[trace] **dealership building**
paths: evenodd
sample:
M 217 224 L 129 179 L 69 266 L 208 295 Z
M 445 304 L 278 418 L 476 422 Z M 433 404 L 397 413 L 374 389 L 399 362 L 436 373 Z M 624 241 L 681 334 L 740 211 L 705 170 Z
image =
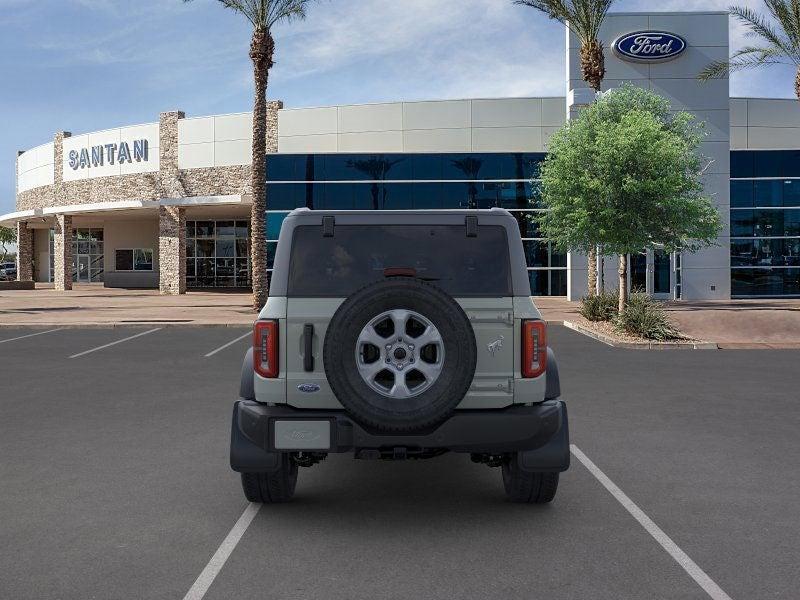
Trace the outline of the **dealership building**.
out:
M 272 257 L 283 218 L 293 209 L 437 209 L 502 207 L 514 213 L 523 236 L 533 294 L 578 297 L 586 294 L 586 256 L 558 253 L 542 237 L 533 218 L 540 209 L 537 175 L 550 135 L 595 98 L 580 77 L 577 39 L 566 33 L 567 68 L 564 97 L 445 100 L 287 109 L 278 101 L 269 102 L 267 144 L 267 231 L 252 232 L 249 224 L 252 119 L 250 113 L 189 117 L 178 111 L 161 113 L 157 122 L 75 135 L 61 131 L 49 142 L 18 154 L 16 212 L 0 216 L 0 224 L 18 228 L 18 279 L 53 283 L 57 290 L 70 289 L 74 281 L 123 288 L 157 288 L 170 295 L 190 289 L 250 286 L 249 248 L 251 235 L 266 235 Z M 653 247 L 630 257 L 630 283 L 659 298 L 699 300 L 757 297 L 800 296 L 800 103 L 792 99 L 730 98 L 727 78 L 701 83 L 695 77 L 709 62 L 729 57 L 729 24 L 727 13 L 610 13 L 600 35 L 606 46 L 606 90 L 628 81 L 666 96 L 674 110 L 690 111 L 707 124 L 701 151 L 710 161 L 703 177 L 705 191 L 719 210 L 724 225 L 717 244 L 695 254 L 665 252 Z M 616 284 L 616 260 L 606 260 L 606 281 Z

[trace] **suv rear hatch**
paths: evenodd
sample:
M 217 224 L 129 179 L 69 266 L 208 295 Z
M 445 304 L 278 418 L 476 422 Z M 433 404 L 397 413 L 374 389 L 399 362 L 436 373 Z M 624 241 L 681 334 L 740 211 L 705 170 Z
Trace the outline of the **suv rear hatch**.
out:
M 323 225 L 300 225 L 294 228 L 288 274 L 286 335 L 281 339 L 286 358 L 287 400 L 290 405 L 308 408 L 340 408 L 339 403 L 328 385 L 323 364 L 322 349 L 328 323 L 343 300 L 360 288 L 388 276 L 406 275 L 431 282 L 452 296 L 466 312 L 474 330 L 478 351 L 476 373 L 469 392 L 458 408 L 494 408 L 510 405 L 513 401 L 514 357 L 516 347 L 510 260 L 506 229 L 499 225 L 464 225 L 380 224 L 376 225 L 336 224 L 329 218 Z

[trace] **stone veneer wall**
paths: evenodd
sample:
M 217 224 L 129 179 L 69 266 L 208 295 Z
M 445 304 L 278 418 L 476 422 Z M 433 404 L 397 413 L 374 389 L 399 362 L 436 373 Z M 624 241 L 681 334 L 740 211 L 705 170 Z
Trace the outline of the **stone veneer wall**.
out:
M 224 195 L 236 194 L 249 195 L 251 190 L 251 165 L 235 165 L 233 166 L 200 168 L 180 171 L 180 177 L 187 196 Z
M 179 207 L 159 206 L 159 289 L 162 294 L 174 295 L 186 293 L 186 228 L 185 209 Z
M 33 230 L 27 227 L 27 223 L 19 222 L 17 225 L 17 281 L 33 281 L 33 257 L 34 249 Z
M 57 215 L 55 220 L 54 237 L 54 284 L 57 291 L 71 290 L 73 285 L 72 276 L 72 271 L 73 259 L 72 261 L 73 238 L 72 217 L 69 215 Z

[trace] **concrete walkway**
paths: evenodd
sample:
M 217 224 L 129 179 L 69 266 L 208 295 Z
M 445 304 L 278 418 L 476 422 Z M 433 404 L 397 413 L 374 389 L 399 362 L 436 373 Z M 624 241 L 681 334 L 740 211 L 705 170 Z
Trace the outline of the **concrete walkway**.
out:
M 72 291 L 60 292 L 42 286 L 32 291 L 0 291 L 0 326 L 33 326 L 37 327 L 106 326 L 129 325 L 139 323 L 156 323 L 164 325 L 251 325 L 257 315 L 251 308 L 251 296 L 250 292 L 206 291 L 193 291 L 181 296 L 163 296 L 156 290 L 134 290 L 105 288 L 96 284 L 76 284 Z

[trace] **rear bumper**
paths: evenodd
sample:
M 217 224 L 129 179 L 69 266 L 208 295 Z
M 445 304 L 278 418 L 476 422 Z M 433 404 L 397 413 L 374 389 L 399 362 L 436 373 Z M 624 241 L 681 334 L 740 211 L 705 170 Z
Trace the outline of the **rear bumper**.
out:
M 279 453 L 284 452 L 306 452 L 341 453 L 353 451 L 359 455 L 364 451 L 394 451 L 398 456 L 441 450 L 470 453 L 493 454 L 520 453 L 520 464 L 530 471 L 563 471 L 569 467 L 569 440 L 566 404 L 558 399 L 531 406 L 515 406 L 498 410 L 471 410 L 457 411 L 447 420 L 430 432 L 406 434 L 386 434 L 369 431 L 351 419 L 344 411 L 324 410 L 303 410 L 285 406 L 268 406 L 251 401 L 236 401 L 233 412 L 231 447 L 231 466 L 236 472 L 267 471 L 277 468 Z

